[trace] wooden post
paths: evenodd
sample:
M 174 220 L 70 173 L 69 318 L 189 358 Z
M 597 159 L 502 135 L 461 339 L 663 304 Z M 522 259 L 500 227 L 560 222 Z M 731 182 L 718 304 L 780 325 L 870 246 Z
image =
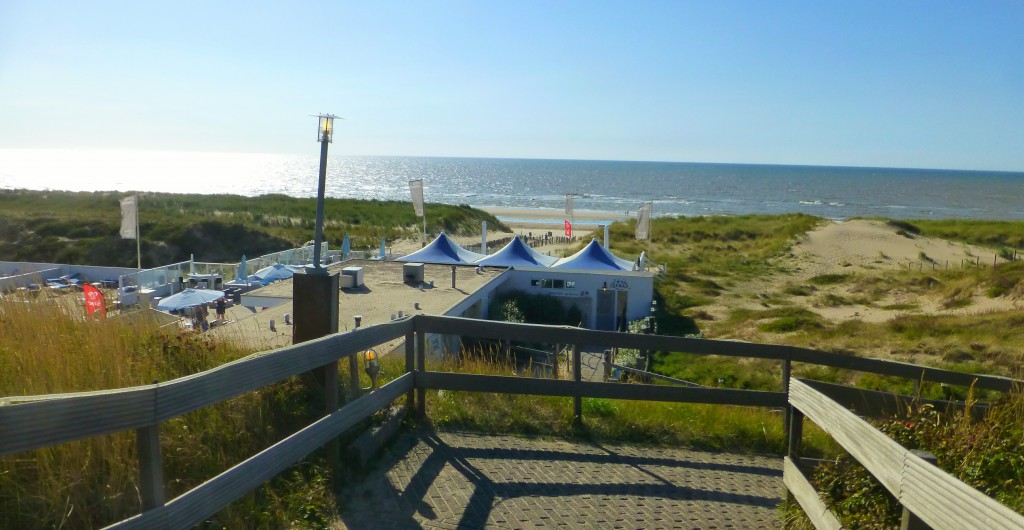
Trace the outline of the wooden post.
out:
M 425 373 L 425 351 L 426 347 L 425 334 L 423 331 L 416 331 L 416 340 L 417 370 L 419 374 Z M 425 404 L 425 388 L 419 387 L 417 390 L 416 404 L 418 409 L 418 416 L 421 420 L 426 419 Z
M 337 410 L 340 404 L 339 385 L 339 361 L 333 361 L 323 366 L 321 370 L 323 375 L 324 395 L 325 402 L 324 407 L 325 414 L 330 414 Z M 327 466 L 332 480 L 332 484 L 336 487 L 340 486 L 341 482 L 338 478 L 340 474 L 340 446 L 337 438 L 332 438 L 325 446 Z M 355 357 L 355 353 L 351 357 Z
M 901 521 L 900 530 L 930 530 L 930 527 L 927 525 L 905 507 L 903 507 Z M 937 460 L 936 456 L 930 452 L 919 450 L 910 451 L 930 464 L 936 464 Z
M 789 457 L 796 466 L 800 464 L 801 445 L 804 414 L 800 410 L 788 405 L 790 411 L 790 420 L 788 432 L 788 448 L 787 452 Z
M 573 419 L 575 425 L 582 425 L 582 397 L 581 397 L 578 383 L 581 383 L 581 354 L 579 344 L 574 344 L 572 348 L 573 372 L 573 379 L 576 384 L 574 390 L 574 412 Z
M 137 449 L 139 462 L 140 484 L 140 490 L 143 512 L 163 506 L 165 493 L 164 489 L 162 463 L 159 435 L 159 424 L 136 429 Z
M 354 400 L 360 396 L 361 391 L 359 373 L 359 353 L 354 353 L 349 356 L 349 362 L 351 394 L 351 399 Z
M 405 335 L 405 352 L 406 358 L 405 367 L 406 373 L 415 372 L 415 334 L 411 331 Z M 413 389 L 406 394 L 406 412 L 411 416 L 415 409 L 415 390 Z
M 554 353 L 550 360 L 552 368 L 552 377 L 555 379 L 559 379 L 559 353 L 561 348 L 559 344 L 555 345 Z
M 782 368 L 783 388 L 784 392 L 788 395 L 790 387 L 791 371 L 791 357 L 788 353 Z M 791 420 L 792 408 L 788 403 L 784 410 L 784 422 L 783 429 L 788 429 Z
M 604 379 L 606 382 L 610 380 L 612 375 L 612 350 L 607 348 L 604 352 Z

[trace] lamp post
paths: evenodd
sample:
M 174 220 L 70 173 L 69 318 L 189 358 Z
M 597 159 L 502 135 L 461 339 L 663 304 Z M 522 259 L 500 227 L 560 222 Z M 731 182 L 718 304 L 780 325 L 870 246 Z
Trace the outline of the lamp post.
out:
M 338 117 L 331 114 L 319 114 L 318 133 L 318 140 L 321 144 L 319 171 L 318 191 L 316 209 L 313 261 L 313 272 L 320 274 L 326 274 L 326 270 L 321 267 L 321 249 L 323 238 L 323 224 L 328 144 L 332 142 L 333 130 L 333 120 Z
M 364 351 L 364 369 L 371 380 L 371 384 L 370 391 L 376 390 L 378 386 L 378 378 L 381 368 L 376 352 L 372 349 Z

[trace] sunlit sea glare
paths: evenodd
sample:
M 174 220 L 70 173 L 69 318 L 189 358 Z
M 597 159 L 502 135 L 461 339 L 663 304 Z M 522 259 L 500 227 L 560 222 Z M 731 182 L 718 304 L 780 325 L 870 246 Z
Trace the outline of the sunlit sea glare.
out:
M 973 171 L 645 162 L 462 158 L 330 156 L 325 194 L 332 197 L 409 201 L 408 180 L 423 179 L 426 201 L 487 207 L 563 209 L 566 193 L 576 193 L 575 209 L 633 214 L 644 201 L 653 201 L 655 215 L 694 215 L 802 212 L 837 219 L 853 217 L 1024 219 L 1024 173 Z M 225 193 L 253 196 L 275 193 L 298 197 L 315 197 L 319 165 L 316 153 L 301 155 L 143 151 L 52 150 L 0 149 L 0 188 L 13 189 L 92 191 L 143 191 L 210 194 Z

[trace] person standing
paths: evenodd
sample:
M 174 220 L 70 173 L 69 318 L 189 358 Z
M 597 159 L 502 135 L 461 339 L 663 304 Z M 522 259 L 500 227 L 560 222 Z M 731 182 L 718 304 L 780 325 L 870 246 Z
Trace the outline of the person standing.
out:
M 216 304 L 216 315 L 218 323 L 222 323 L 227 319 L 225 318 L 226 312 L 226 301 L 224 297 L 222 297 L 217 299 Z

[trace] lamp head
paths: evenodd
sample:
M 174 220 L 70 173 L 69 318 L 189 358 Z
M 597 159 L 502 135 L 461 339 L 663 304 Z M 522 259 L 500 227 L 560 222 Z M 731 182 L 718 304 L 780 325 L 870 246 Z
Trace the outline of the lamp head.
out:
M 318 142 L 324 142 L 331 143 L 333 134 L 333 121 L 337 116 L 330 114 L 321 114 L 317 115 L 319 120 L 318 127 Z
M 364 367 L 367 371 L 379 369 L 380 364 L 376 353 L 373 349 L 369 349 L 364 352 Z

